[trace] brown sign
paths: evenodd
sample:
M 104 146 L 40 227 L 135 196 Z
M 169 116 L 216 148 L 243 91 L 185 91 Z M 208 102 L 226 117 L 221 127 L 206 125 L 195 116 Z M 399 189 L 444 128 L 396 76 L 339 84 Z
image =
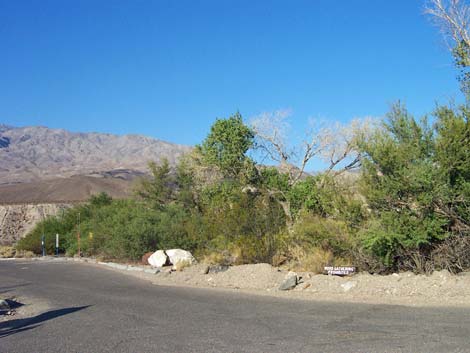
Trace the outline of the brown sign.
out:
M 355 273 L 356 269 L 354 266 L 326 266 L 325 268 L 324 266 L 324 271 L 329 275 L 335 275 L 344 276 L 349 275 L 353 273 Z

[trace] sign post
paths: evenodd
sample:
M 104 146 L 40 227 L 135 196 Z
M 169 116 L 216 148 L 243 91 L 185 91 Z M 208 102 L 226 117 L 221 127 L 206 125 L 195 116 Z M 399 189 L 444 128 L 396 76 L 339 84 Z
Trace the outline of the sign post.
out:
M 80 211 L 78 214 L 78 219 L 77 236 L 78 253 L 78 257 L 81 257 L 80 244 Z
M 47 255 L 46 254 L 45 249 L 45 238 L 44 234 L 42 234 L 41 239 L 42 257 L 43 256 Z
M 55 245 L 56 249 L 56 256 L 60 255 L 59 254 L 59 234 L 56 234 L 56 245 L 55 243 L 56 247 Z

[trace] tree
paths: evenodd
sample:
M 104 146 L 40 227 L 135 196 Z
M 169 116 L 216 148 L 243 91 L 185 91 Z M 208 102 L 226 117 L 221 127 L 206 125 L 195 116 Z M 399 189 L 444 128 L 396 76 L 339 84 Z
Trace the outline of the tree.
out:
M 436 201 L 436 211 L 449 219 L 450 228 L 454 233 L 463 234 L 470 234 L 470 124 L 470 113 L 466 107 L 456 111 L 447 107 L 439 107 L 436 112 L 437 121 L 436 124 L 436 163 L 440 168 L 440 176 L 443 185 L 440 189 L 442 195 Z
M 362 245 L 380 258 L 387 267 L 398 269 L 403 265 L 408 270 L 410 261 L 415 261 L 414 269 L 430 259 L 434 250 L 448 237 L 451 245 L 455 239 L 455 244 L 463 244 L 458 240 L 470 234 L 470 114 L 467 106 L 457 108 L 445 106 L 436 108 L 432 125 L 426 118 L 418 120 L 411 116 L 403 105 L 399 104 L 393 106 L 382 126 L 378 127 L 374 133 L 359 144 L 363 154 L 361 179 L 362 193 L 365 197 L 370 213 L 369 221 L 362 232 Z
M 246 154 L 249 149 L 253 146 L 254 132 L 248 126 L 244 124 L 241 114 L 238 113 L 226 119 L 217 119 L 212 126 L 209 134 L 201 145 L 197 146 L 197 150 L 201 153 L 205 162 L 210 165 L 216 166 L 225 177 L 238 178 L 245 167 L 246 163 L 250 161 Z
M 451 51 L 454 58 L 456 67 L 460 70 L 459 80 L 461 84 L 461 88 L 468 102 L 470 102 L 470 12 L 470 6 L 461 0 L 430 0 L 424 11 L 431 16 L 440 28 L 448 42 Z
M 361 156 L 358 146 L 358 142 L 362 137 L 367 135 L 371 129 L 371 120 L 355 120 L 347 125 L 337 123 L 323 126 L 313 121 L 309 131 L 300 146 L 292 146 L 288 142 L 288 133 L 290 126 L 287 120 L 289 116 L 289 111 L 277 111 L 273 113 L 263 113 L 252 120 L 251 126 L 255 133 L 256 147 L 265 154 L 267 158 L 277 163 L 277 168 L 265 168 L 261 170 L 261 182 L 271 196 L 277 200 L 284 210 L 287 228 L 292 230 L 299 204 L 299 197 L 312 201 L 310 197 L 317 197 L 323 193 L 320 189 L 326 186 L 327 182 L 345 172 L 359 167 Z M 305 181 L 305 170 L 308 164 L 315 159 L 319 160 L 326 164 L 326 169 L 314 178 L 309 178 Z M 306 195 L 306 190 L 316 195 Z M 303 207 L 309 202 L 302 202 Z M 319 210 L 323 207 L 319 206 L 315 209 Z
M 322 126 L 319 122 L 311 121 L 311 126 L 300 146 L 291 146 L 288 142 L 288 132 L 290 126 L 287 120 L 290 112 L 282 110 L 272 113 L 263 113 L 253 119 L 251 125 L 256 137 L 256 147 L 265 153 L 267 157 L 278 164 L 278 168 L 289 176 L 289 185 L 295 185 L 304 175 L 306 166 L 316 158 L 326 163 L 325 175 L 337 175 L 358 167 L 360 163 L 360 154 L 357 148 L 358 137 L 367 133 L 370 129 L 371 120 L 354 120 L 348 125 L 338 123 Z
M 151 178 L 145 178 L 141 180 L 136 189 L 137 196 L 152 204 L 154 208 L 161 210 L 171 201 L 174 199 L 174 189 L 175 183 L 174 178 L 171 174 L 171 170 L 167 159 L 163 159 L 161 164 L 159 166 L 154 162 L 149 162 L 149 168 L 152 174 Z

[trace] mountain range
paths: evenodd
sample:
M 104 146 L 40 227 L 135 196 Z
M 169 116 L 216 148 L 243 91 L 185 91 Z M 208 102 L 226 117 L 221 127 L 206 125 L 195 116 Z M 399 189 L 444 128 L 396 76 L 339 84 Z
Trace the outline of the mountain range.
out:
M 104 191 L 115 197 L 124 197 L 128 194 L 134 179 L 147 173 L 149 160 L 158 162 L 163 158 L 167 159 L 173 166 L 181 156 L 191 150 L 190 146 L 175 144 L 140 135 L 117 135 L 102 133 L 78 133 L 38 126 L 14 127 L 0 124 L 0 203 L 55 202 L 80 201 L 97 192 Z

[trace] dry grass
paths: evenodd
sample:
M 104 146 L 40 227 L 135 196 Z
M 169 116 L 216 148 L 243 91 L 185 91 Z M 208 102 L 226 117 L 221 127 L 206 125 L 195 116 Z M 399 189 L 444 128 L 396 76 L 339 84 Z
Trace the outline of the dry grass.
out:
M 297 245 L 289 247 L 289 251 L 291 259 L 289 263 L 289 267 L 296 271 L 305 271 L 317 273 L 322 273 L 325 266 L 329 265 L 333 265 L 333 255 L 331 251 L 327 251 L 317 247 L 307 248 L 307 249 Z
M 183 260 L 178 262 L 174 265 L 173 264 L 173 269 L 175 269 L 177 271 L 183 271 L 184 269 L 185 268 L 191 266 L 191 262 L 187 260 Z
M 302 271 L 318 273 L 324 273 L 324 266 L 343 266 L 350 265 L 351 261 L 348 259 L 340 257 L 335 257 L 331 251 L 316 247 L 305 248 L 298 245 L 292 245 L 289 249 L 290 260 L 287 265 L 291 270 L 303 272 Z
M 15 249 L 11 246 L 0 246 L 0 258 L 11 258 L 15 256 Z
M 218 251 L 207 253 L 202 256 L 201 261 L 203 264 L 212 265 L 225 265 L 229 264 L 230 260 L 230 256 L 228 252 L 226 251 L 220 252 L 222 251 Z
M 208 265 L 238 265 L 246 263 L 246 257 L 242 248 L 236 245 L 232 245 L 229 249 L 221 251 L 214 251 L 206 253 L 201 256 L 201 262 Z
M 32 258 L 36 256 L 32 251 L 24 250 L 18 250 L 15 255 L 15 257 L 20 258 Z

